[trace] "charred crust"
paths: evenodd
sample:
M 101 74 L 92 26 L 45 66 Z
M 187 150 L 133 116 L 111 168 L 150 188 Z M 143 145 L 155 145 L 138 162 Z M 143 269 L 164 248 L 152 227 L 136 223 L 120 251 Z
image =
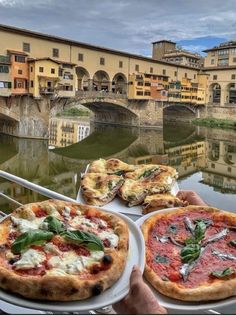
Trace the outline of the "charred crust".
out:
M 77 288 L 73 287 L 70 289 L 70 295 L 72 295 L 78 293 L 79 291 Z
M 103 258 L 103 264 L 108 265 L 112 263 L 113 261 L 113 260 L 112 256 L 108 255 L 105 255 Z
M 2 277 L 2 279 L 0 279 L 1 284 L 3 284 L 3 285 L 7 283 L 7 278 L 6 277 Z
M 95 296 L 96 296 L 102 293 L 103 289 L 103 286 L 99 283 L 95 284 L 92 288 L 92 295 Z
M 41 288 L 40 291 L 41 295 L 45 296 L 49 296 L 50 294 L 50 290 L 47 288 Z

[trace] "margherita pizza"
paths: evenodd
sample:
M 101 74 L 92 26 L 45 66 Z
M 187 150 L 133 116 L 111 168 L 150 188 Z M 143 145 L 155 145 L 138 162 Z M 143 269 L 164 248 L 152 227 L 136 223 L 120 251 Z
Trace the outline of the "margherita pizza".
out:
M 232 296 L 236 296 L 236 215 L 232 213 L 221 211 L 215 208 L 198 206 L 188 206 L 188 207 L 155 214 L 145 221 L 142 228 L 146 244 L 146 259 L 145 276 L 155 289 L 167 296 L 181 300 L 188 301 L 203 301 L 223 299 Z
M 0 287 L 28 298 L 59 301 L 68 301 L 85 299 L 98 294 L 110 287 L 116 282 L 123 272 L 126 262 L 128 247 L 128 231 L 126 223 L 119 217 L 110 213 L 104 212 L 88 206 L 56 200 L 50 200 L 39 203 L 34 203 L 22 206 L 16 210 L 8 217 L 0 223 Z

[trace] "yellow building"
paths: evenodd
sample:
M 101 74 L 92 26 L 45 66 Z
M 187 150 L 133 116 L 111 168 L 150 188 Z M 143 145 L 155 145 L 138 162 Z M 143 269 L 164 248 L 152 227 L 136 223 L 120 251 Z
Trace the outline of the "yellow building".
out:
M 169 86 L 168 101 L 171 102 L 180 103 L 184 103 L 196 105 L 197 104 L 198 92 L 198 83 L 195 83 L 191 81 L 191 79 L 185 77 L 180 81 L 174 81 L 170 82 Z
M 74 97 L 75 95 L 76 86 L 77 82 L 76 78 L 75 65 L 74 63 L 64 62 L 60 64 L 59 71 L 59 80 L 57 88 L 58 92 L 57 95 L 60 97 Z
M 58 84 L 59 78 L 59 67 L 60 63 L 50 58 L 40 58 L 36 59 L 31 59 L 27 62 L 29 62 L 29 70 L 30 68 L 29 75 L 30 82 L 29 89 L 29 93 L 31 93 L 34 97 L 38 98 L 42 95 L 52 95 L 56 92 L 56 88 Z

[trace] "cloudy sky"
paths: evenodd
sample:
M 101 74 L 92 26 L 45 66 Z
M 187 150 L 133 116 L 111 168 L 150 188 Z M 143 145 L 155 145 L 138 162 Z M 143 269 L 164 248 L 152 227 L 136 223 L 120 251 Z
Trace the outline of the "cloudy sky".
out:
M 163 39 L 171 39 L 184 48 L 196 52 L 200 52 L 204 49 L 215 46 L 221 42 L 231 39 L 236 39 L 236 0 L 230 0 L 108 0 L 0 0 L 0 23 L 73 39 L 79 41 L 148 56 L 151 56 L 151 42 Z

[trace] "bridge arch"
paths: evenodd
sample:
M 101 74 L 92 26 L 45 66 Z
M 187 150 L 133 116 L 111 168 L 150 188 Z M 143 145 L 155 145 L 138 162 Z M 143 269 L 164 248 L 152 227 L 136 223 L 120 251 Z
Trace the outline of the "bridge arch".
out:
M 126 94 L 127 92 L 127 80 L 126 76 L 122 73 L 116 73 L 113 78 L 112 81 L 112 91 L 113 93 Z
M 104 90 L 105 91 L 110 91 L 111 87 L 111 81 L 109 75 L 106 71 L 100 70 L 98 70 L 98 71 L 94 73 L 93 78 L 93 90 L 98 91 Z
M 164 121 L 181 121 L 186 122 L 190 121 L 194 118 L 195 118 L 197 114 L 197 110 L 194 106 L 186 104 L 172 103 L 168 103 L 170 104 L 165 104 L 163 107 L 163 117 Z
M 221 101 L 221 85 L 219 83 L 215 82 L 216 83 L 212 83 L 209 87 L 209 102 L 211 103 L 215 103 L 219 104 Z
M 76 67 L 77 83 L 77 89 L 83 91 L 87 91 L 89 90 L 90 76 L 89 72 L 84 68 L 82 67 Z

